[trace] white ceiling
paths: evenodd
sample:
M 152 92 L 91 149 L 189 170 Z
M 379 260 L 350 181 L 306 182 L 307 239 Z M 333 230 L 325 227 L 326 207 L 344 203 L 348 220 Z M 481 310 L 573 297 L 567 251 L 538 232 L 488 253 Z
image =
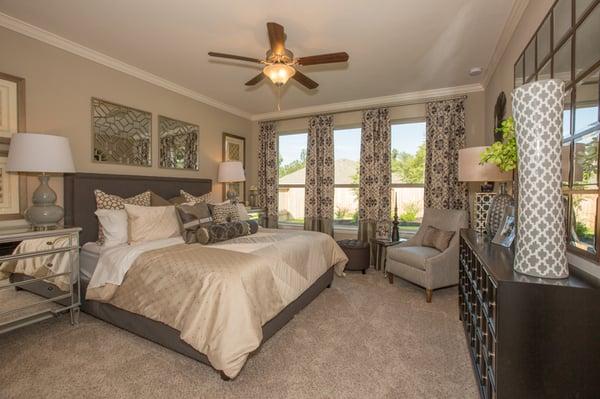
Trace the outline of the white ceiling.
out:
M 244 0 L 129 0 L 125 1 L 103 0 L 88 1 L 74 0 L 0 0 L 0 11 L 11 16 L 139 68 L 191 90 L 251 114 L 273 112 L 276 102 L 275 88 L 266 80 L 250 89 L 243 83 L 260 72 L 260 66 L 242 62 L 212 59 L 207 56 L 208 50 L 262 58 L 268 47 L 266 22 L 273 21 L 284 25 L 287 36 L 286 45 L 297 57 L 345 50 L 351 55 L 347 64 L 301 67 L 302 71 L 321 85 L 311 92 L 293 81 L 282 89 L 282 110 L 419 91 L 481 83 L 482 76 L 470 77 L 467 72 L 473 65 L 487 68 L 515 0 L 314 0 L 294 1 Z

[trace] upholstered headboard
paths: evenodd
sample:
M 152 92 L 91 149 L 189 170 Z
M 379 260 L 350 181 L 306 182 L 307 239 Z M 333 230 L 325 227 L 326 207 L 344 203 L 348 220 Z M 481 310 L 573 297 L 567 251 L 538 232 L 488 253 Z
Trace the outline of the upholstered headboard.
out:
M 80 244 L 97 240 L 98 224 L 97 219 L 94 213 L 96 209 L 94 190 L 98 189 L 110 194 L 114 194 L 126 198 L 148 190 L 152 191 L 165 199 L 169 199 L 179 195 L 179 190 L 182 189 L 196 196 L 208 193 L 212 190 L 212 181 L 208 179 L 159 177 L 82 173 L 64 175 L 64 191 L 65 225 L 82 227 L 80 238 Z

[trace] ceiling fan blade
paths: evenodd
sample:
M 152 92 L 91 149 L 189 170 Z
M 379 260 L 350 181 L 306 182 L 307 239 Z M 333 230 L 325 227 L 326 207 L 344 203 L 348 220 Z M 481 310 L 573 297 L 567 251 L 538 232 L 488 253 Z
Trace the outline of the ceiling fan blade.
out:
M 261 73 L 256 76 L 250 80 L 245 83 L 246 86 L 251 86 L 255 85 L 264 79 L 265 77 L 264 73 L 261 72 Z
M 274 54 L 282 55 L 285 51 L 285 37 L 284 30 L 283 26 L 273 22 L 268 22 L 267 25 L 269 41 L 270 41 L 271 49 Z
M 208 55 L 214 57 L 224 58 L 231 59 L 246 61 L 258 63 L 262 63 L 262 61 L 258 59 L 254 58 L 247 57 L 228 54 L 222 53 L 213 52 L 209 52 Z
M 314 89 L 320 85 L 311 79 L 297 70 L 296 70 L 295 74 L 291 77 L 294 79 L 304 86 L 308 88 L 309 89 Z
M 345 52 L 336 52 L 338 53 L 333 53 L 317 55 L 313 56 L 301 57 L 297 60 L 300 65 L 311 65 L 331 63 L 344 62 L 348 61 L 349 55 Z

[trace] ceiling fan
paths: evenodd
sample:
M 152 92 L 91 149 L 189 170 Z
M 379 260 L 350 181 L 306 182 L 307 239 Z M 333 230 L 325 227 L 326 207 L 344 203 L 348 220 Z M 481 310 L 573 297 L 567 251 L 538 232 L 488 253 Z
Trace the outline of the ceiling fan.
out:
M 255 85 L 267 77 L 277 86 L 282 86 L 286 84 L 291 77 L 309 89 L 314 89 L 319 86 L 317 83 L 299 71 L 296 67 L 301 66 L 345 62 L 349 60 L 349 55 L 345 52 L 341 52 L 294 58 L 294 54 L 289 50 L 285 48 L 285 41 L 286 37 L 283 26 L 270 21 L 267 25 L 268 35 L 271 48 L 267 51 L 265 60 L 228 54 L 212 52 L 207 53 L 209 56 L 253 62 L 265 65 L 261 73 L 245 83 L 246 87 Z

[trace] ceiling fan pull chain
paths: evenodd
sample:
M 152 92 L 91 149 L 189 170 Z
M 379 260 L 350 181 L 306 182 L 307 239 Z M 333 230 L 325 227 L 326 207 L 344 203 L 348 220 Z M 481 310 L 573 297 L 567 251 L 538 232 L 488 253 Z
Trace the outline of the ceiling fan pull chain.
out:
M 281 110 L 280 106 L 281 96 L 281 85 L 277 85 L 277 111 L 279 111 Z

